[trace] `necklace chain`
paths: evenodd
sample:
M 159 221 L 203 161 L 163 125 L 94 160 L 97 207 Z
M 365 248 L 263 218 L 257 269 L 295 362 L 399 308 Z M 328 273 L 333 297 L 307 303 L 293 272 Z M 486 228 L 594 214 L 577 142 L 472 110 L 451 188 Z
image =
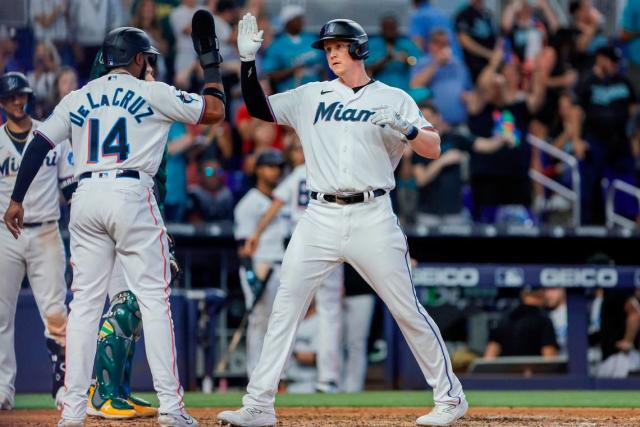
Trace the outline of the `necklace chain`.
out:
M 11 140 L 17 143 L 25 143 L 28 139 L 29 134 L 31 129 L 27 130 L 27 135 L 23 138 L 19 138 L 7 127 L 9 126 L 5 126 L 5 131 L 6 129 L 7 134 Z

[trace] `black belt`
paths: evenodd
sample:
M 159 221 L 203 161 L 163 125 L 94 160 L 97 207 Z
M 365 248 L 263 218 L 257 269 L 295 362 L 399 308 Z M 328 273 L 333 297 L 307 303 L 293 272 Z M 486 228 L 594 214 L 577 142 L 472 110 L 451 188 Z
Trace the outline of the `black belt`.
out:
M 23 227 L 27 228 L 31 228 L 38 227 L 43 225 L 55 223 L 57 221 L 55 220 L 49 220 L 51 221 L 37 222 L 29 222 L 23 223 Z
M 335 203 L 343 205 L 350 204 L 360 203 L 365 201 L 365 192 L 361 193 L 346 195 L 342 195 L 324 194 L 321 199 L 327 202 Z M 377 189 L 373 191 L 373 197 L 378 197 L 386 194 L 386 190 L 382 189 Z M 319 197 L 319 192 L 311 191 L 310 195 L 312 199 L 321 200 Z
M 138 171 L 134 170 L 123 170 L 116 173 L 116 178 L 129 178 L 140 179 L 140 175 Z M 81 174 L 80 173 L 79 180 L 80 180 L 92 177 L 94 173 L 98 175 L 99 178 L 101 173 L 101 172 L 97 171 L 99 172 L 85 172 Z

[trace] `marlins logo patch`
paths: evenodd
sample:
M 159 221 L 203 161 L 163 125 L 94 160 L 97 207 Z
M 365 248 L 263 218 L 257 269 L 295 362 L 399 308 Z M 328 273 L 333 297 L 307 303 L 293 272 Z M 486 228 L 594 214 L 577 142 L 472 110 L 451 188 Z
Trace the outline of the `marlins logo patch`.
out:
M 183 91 L 179 91 L 176 95 L 183 103 L 188 104 L 194 101 L 195 99 L 191 97 L 191 95 Z

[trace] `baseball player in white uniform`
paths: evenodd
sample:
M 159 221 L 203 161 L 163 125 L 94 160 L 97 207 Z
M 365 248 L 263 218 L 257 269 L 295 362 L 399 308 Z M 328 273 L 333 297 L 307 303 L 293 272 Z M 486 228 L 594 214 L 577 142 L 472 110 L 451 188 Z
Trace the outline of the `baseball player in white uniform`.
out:
M 255 54 L 263 41 L 254 16 L 247 14 L 239 23 L 238 46 L 241 59 L 241 80 L 243 96 L 252 115 L 294 127 L 302 142 L 307 166 L 307 183 L 312 200 L 294 232 L 283 260 L 281 279 L 260 358 L 248 385 L 241 410 L 218 413 L 218 419 L 224 423 L 243 426 L 263 426 L 276 424 L 274 402 L 279 378 L 290 352 L 297 326 L 306 311 L 314 292 L 336 265 L 347 261 L 368 282 L 385 303 L 398 323 L 429 385 L 433 386 L 435 406 L 432 411 L 416 420 L 418 425 L 450 425 L 465 414 L 468 406 L 460 382 L 453 373 L 449 356 L 438 328 L 417 299 L 412 281 L 407 241 L 393 212 L 389 195 L 395 184 L 393 173 L 407 144 L 419 155 L 436 159 L 440 153 L 440 137 L 424 118 L 415 102 L 403 91 L 373 80 L 365 73 L 364 60 L 368 53 L 368 38 L 361 26 L 351 20 L 341 19 L 330 21 L 322 27 L 319 39 L 312 46 L 324 50 L 328 65 L 338 78 L 331 81 L 310 83 L 280 94 L 265 97 L 256 78 Z
M 342 322 L 337 319 L 342 319 L 343 268 L 339 264 L 330 274 L 318 289 L 315 295 L 315 306 L 318 318 L 318 351 L 316 363 L 318 372 L 317 383 L 315 387 L 318 392 L 338 392 L 341 375 L 341 364 Z M 260 220 L 252 236 L 246 241 L 245 250 L 249 253 L 253 254 L 261 240 L 262 233 L 272 222 L 275 216 L 282 210 L 288 213 L 289 221 L 289 229 L 286 236 L 290 236 L 307 207 L 309 200 L 309 194 L 306 184 L 306 169 L 302 147 L 297 136 L 293 133 L 294 139 L 290 148 L 291 159 L 295 167 L 274 190 L 271 205 Z
M 247 310 L 251 310 L 248 319 L 246 342 L 247 364 L 247 372 L 250 377 L 259 359 L 280 277 L 280 266 L 284 253 L 285 223 L 281 215 L 264 230 L 264 237 L 253 254 L 244 253 L 243 242 L 255 233 L 256 227 L 261 217 L 271 205 L 273 188 L 278 184 L 284 159 L 278 150 L 268 149 L 257 156 L 255 167 L 256 185 L 241 198 L 234 210 L 234 236 L 240 246 L 239 251 L 241 262 L 240 279 Z M 250 269 L 261 283 L 253 285 L 247 274 Z M 265 288 L 256 290 L 257 286 Z
M 52 396 L 60 403 L 63 389 L 65 332 L 67 313 L 65 302 L 67 288 L 65 278 L 66 257 L 58 226 L 60 214 L 59 199 L 59 189 L 63 189 L 65 196 L 70 198 L 74 187 L 72 160 L 69 142 L 65 141 L 49 152 L 40 166 L 32 187 L 24 199 L 24 232 L 17 241 L 4 226 L 0 228 L 0 271 L 3 276 L 3 284 L 0 288 L 0 409 L 11 409 L 14 404 L 16 365 L 14 342 L 14 323 L 20 287 L 26 272 L 41 317 L 45 327 L 45 335 L 53 366 Z M 11 72 L 0 77 L 0 104 L 7 115 L 7 122 L 0 127 L 0 209 L 4 212 L 8 206 L 27 141 L 41 123 L 29 117 L 25 111 L 29 98 L 33 96 L 26 77 L 20 73 Z
M 64 407 L 58 426 L 83 426 L 96 344 L 95 336 L 106 295 L 108 283 L 116 257 L 121 264 L 128 287 L 136 295 L 142 316 L 147 356 L 160 404 L 158 421 L 161 426 L 194 426 L 198 424 L 184 409 L 183 390 L 178 378 L 175 345 L 169 300 L 169 280 L 170 274 L 168 244 L 163 222 L 152 192 L 153 180 L 162 156 L 171 122 L 214 124 L 224 119 L 224 102 L 219 67 L 221 60 L 218 52 L 213 19 L 209 12 L 199 11 L 193 16 L 192 37 L 204 71 L 205 85 L 202 95 L 185 93 L 163 83 L 142 80 L 158 54 L 144 31 L 130 27 L 117 28 L 108 34 L 103 44 L 104 61 L 109 73 L 64 97 L 52 114 L 40 127 L 25 154 L 4 222 L 16 238 L 23 230 L 22 200 L 34 176 L 34 164 L 40 163 L 48 151 L 64 139 L 71 137 L 74 160 L 74 172 L 79 185 L 73 196 L 70 226 L 71 257 L 74 264 L 73 292 L 67 329 L 67 352 Z

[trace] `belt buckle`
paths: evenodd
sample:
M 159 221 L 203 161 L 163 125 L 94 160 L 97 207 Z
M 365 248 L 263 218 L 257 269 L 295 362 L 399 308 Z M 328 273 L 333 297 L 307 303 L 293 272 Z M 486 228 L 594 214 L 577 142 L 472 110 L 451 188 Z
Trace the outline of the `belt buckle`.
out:
M 343 196 L 336 195 L 335 198 L 337 204 L 340 205 L 346 205 L 348 204 L 347 199 Z

